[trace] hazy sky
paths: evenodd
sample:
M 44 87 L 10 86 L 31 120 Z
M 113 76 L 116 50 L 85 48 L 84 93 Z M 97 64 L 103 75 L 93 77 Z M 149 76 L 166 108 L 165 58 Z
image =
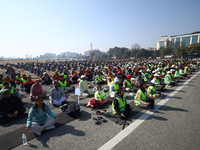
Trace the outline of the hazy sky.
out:
M 26 54 L 35 56 L 50 52 L 57 54 L 68 51 L 82 53 L 85 51 L 90 49 L 90 44 L 92 41 L 94 49 L 98 48 L 102 51 L 107 51 L 115 46 L 131 48 L 132 43 L 136 43 L 140 44 L 142 48 L 155 47 L 161 36 L 166 35 L 172 35 L 188 33 L 196 31 L 200 31 L 200 0 L 0 0 L 0 48 L 1 56 L 8 57 L 25 57 Z

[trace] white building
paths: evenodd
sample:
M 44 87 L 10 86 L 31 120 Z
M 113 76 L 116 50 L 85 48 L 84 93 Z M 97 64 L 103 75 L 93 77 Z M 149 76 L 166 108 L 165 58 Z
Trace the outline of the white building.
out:
M 169 36 L 162 36 L 160 40 L 157 41 L 157 50 L 161 47 L 172 47 L 174 48 L 179 47 L 185 45 L 183 46 L 187 46 L 191 44 L 200 43 L 200 31 L 196 32 L 194 32 L 192 33 L 179 35 Z

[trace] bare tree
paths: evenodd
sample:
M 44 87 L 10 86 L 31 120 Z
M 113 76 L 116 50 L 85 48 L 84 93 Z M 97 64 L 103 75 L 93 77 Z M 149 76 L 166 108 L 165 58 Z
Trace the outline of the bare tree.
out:
M 132 45 L 131 50 L 140 50 L 141 46 L 137 43 L 133 44 Z

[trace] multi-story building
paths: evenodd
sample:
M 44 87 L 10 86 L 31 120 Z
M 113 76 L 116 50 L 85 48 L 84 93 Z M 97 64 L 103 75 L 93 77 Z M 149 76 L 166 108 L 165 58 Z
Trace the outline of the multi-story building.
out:
M 191 44 L 200 43 L 200 31 L 196 32 L 190 33 L 189 34 L 185 34 L 170 36 L 162 36 L 160 40 L 157 41 L 157 50 L 161 47 L 171 47 L 175 48 L 185 45 L 183 46 L 187 46 Z

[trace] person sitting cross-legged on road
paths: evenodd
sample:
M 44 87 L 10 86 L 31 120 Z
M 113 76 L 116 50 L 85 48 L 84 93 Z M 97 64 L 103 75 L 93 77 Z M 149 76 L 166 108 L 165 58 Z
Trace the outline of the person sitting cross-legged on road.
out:
M 71 86 L 67 86 L 67 80 L 65 80 L 63 75 L 60 75 L 59 86 L 60 88 L 61 86 L 61 88 L 66 95 L 70 90 L 73 90 L 73 87 Z
M 110 91 L 109 90 L 110 94 L 110 97 L 113 98 L 114 98 L 116 93 L 117 93 L 117 89 L 119 88 L 119 80 L 116 76 L 114 79 L 114 82 L 111 82 L 109 87 Z
M 152 97 L 151 99 L 147 99 L 146 94 L 145 87 L 146 89 L 146 82 L 142 82 L 144 83 L 140 84 L 139 90 L 137 92 L 134 99 L 134 102 L 136 106 L 147 109 L 153 109 L 154 107 L 154 99 L 156 98 Z
M 82 96 L 87 97 L 91 94 L 90 93 L 88 90 L 88 82 L 86 80 L 86 76 L 84 75 L 81 76 L 81 82 L 80 80 L 79 86 L 81 93 Z
M 20 100 L 22 100 L 22 96 L 21 95 L 16 89 L 17 88 L 15 88 L 9 85 L 11 84 L 8 82 L 4 82 L 3 84 L 3 88 L 1 90 L 1 94 L 5 88 L 6 89 L 10 90 L 10 93 L 17 96 L 17 98 L 18 96 Z
M 29 113 L 25 130 L 28 131 L 33 132 L 38 135 L 40 136 L 42 131 L 53 129 L 55 129 L 55 127 L 54 125 L 56 121 L 56 119 L 58 119 L 61 117 L 57 115 L 57 116 L 53 113 L 52 112 L 49 106 L 42 101 L 44 100 L 40 97 L 36 97 L 35 102 L 35 103 L 30 109 Z M 48 117 L 47 115 L 48 113 Z
M 132 109 L 133 109 L 133 106 L 130 106 L 130 105 L 126 103 L 126 96 L 124 94 L 125 92 L 124 88 L 120 87 L 117 90 L 117 91 L 114 101 L 112 102 L 112 106 L 113 114 L 117 116 L 117 117 L 121 119 L 125 119 L 126 117 L 126 115 L 130 114 Z
M 0 100 L 0 123 L 4 123 L 10 121 L 23 115 L 23 114 L 26 110 L 27 109 L 23 108 L 23 104 L 21 100 L 16 96 L 11 94 L 10 91 L 11 90 L 5 89 L 1 92 L 3 93 L 3 97 Z
M 148 87 L 147 92 L 148 96 L 152 98 L 159 98 L 163 96 L 164 95 L 160 92 L 157 92 L 155 86 L 157 83 L 155 80 L 153 80 L 151 81 L 152 85 Z
M 64 105 L 62 104 L 66 103 L 66 98 L 69 97 L 65 95 L 62 90 L 59 86 L 59 82 L 56 80 L 52 83 L 54 83 L 54 87 L 50 90 L 49 99 L 50 99 L 50 103 L 54 105 Z
M 98 107 L 105 103 L 109 100 L 110 97 L 108 95 L 106 98 L 105 91 L 104 93 L 103 89 L 101 85 L 98 85 L 97 88 L 97 90 L 94 94 L 94 98 L 89 101 L 86 106 L 87 107 L 92 107 L 90 108 Z
M 30 91 L 31 87 L 35 82 L 31 79 L 31 75 L 28 75 L 28 79 L 24 84 L 25 92 L 29 94 L 30 94 Z
M 38 78 L 35 83 L 35 85 L 34 83 L 31 87 L 30 96 L 30 100 L 33 100 L 34 101 L 36 96 L 38 96 L 44 98 L 46 97 L 46 91 L 43 91 L 43 88 L 41 84 L 39 83 L 40 81 Z

